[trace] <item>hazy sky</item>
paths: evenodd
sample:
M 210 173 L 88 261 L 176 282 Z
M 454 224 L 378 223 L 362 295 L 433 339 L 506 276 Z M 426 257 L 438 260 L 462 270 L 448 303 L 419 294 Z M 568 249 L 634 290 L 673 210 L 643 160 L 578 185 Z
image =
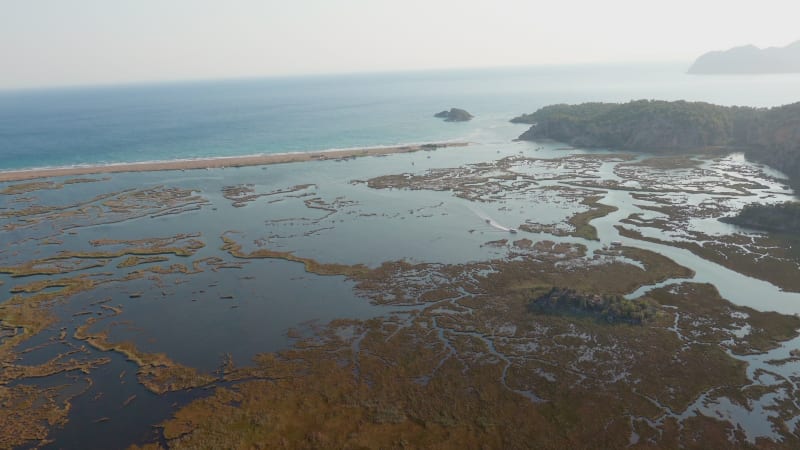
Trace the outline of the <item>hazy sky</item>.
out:
M 783 46 L 800 38 L 797 22 L 800 5 L 796 0 L 672 0 L 668 1 L 626 0 L 581 1 L 569 0 L 282 0 L 0 0 L 0 88 L 185 79 L 463 67 L 512 66 L 565 63 L 668 60 L 689 62 L 704 51 L 751 43 L 760 46 Z

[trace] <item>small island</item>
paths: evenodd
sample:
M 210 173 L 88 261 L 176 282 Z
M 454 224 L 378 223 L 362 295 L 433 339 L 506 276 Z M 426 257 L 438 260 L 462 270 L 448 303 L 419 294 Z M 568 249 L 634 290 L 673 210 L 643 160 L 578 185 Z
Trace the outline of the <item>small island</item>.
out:
M 736 47 L 725 51 L 712 51 L 700 56 L 688 70 L 689 74 L 765 74 L 788 73 L 800 73 L 800 40 L 785 47 L 773 47 L 762 49 L 752 45 Z
M 457 108 L 452 108 L 449 110 L 444 110 L 440 112 L 435 114 L 434 117 L 441 118 L 448 122 L 463 122 L 471 120 L 474 116 L 465 110 Z

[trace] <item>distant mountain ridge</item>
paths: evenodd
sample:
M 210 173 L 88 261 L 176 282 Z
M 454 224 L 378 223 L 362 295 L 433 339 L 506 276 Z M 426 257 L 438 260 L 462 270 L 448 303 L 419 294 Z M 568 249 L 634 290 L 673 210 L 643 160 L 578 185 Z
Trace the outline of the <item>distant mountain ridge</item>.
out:
M 713 51 L 700 56 L 688 70 L 689 74 L 758 74 L 781 73 L 800 73 L 800 40 L 783 47 L 773 47 L 762 49 L 752 45 L 737 47 L 724 51 Z

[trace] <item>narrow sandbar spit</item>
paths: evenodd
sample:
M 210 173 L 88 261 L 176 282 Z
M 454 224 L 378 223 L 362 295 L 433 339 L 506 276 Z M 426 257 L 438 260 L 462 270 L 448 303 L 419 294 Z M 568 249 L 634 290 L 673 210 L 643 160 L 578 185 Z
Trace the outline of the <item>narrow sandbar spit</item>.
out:
M 423 150 L 434 150 L 440 148 L 468 146 L 468 142 L 446 142 L 385 147 L 363 148 L 306 152 L 285 153 L 183 160 L 145 162 L 48 168 L 0 171 L 0 182 L 28 180 L 40 178 L 111 173 L 201 169 L 266 165 L 319 160 L 335 159 L 417 152 Z

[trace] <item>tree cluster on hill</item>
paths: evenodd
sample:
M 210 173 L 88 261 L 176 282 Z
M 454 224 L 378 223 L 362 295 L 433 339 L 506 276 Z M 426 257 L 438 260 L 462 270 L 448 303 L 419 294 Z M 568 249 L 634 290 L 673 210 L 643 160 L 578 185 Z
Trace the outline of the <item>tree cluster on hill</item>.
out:
M 581 294 L 573 289 L 554 287 L 549 291 L 530 300 L 528 310 L 532 312 L 547 313 L 566 313 L 590 315 L 604 320 L 610 323 L 619 322 L 634 324 L 642 324 L 656 317 L 659 312 L 654 303 L 643 299 L 630 300 L 618 295 Z
M 745 153 L 748 158 L 768 165 L 786 174 L 790 180 L 790 184 L 796 192 L 800 192 L 800 102 L 779 107 L 763 110 L 753 118 L 742 125 L 741 130 L 743 137 L 742 145 L 746 147 Z
M 531 128 L 520 136 L 521 140 L 553 139 L 578 147 L 598 147 L 650 152 L 679 151 L 696 151 L 710 149 L 744 151 L 749 159 L 769 165 L 787 174 L 794 189 L 800 191 L 800 103 L 771 108 L 727 107 L 702 102 L 639 100 L 622 104 L 606 103 L 587 103 L 576 105 L 554 105 L 514 118 L 511 122 L 531 124 Z
M 800 202 L 787 202 L 782 204 L 772 205 L 767 205 L 753 204 L 745 206 L 737 216 L 720 219 L 721 221 L 745 227 L 773 231 L 791 233 L 796 233 L 800 232 Z
M 514 118 L 511 122 L 533 124 L 531 128 L 519 137 L 523 140 L 533 140 L 543 138 L 558 140 L 580 147 L 608 147 L 632 150 L 662 151 L 688 150 L 735 145 L 735 126 L 745 118 L 754 114 L 756 110 L 751 108 L 730 108 L 702 102 L 639 100 L 623 104 L 597 103 L 587 103 L 576 105 L 554 105 L 543 108 L 534 113 Z

